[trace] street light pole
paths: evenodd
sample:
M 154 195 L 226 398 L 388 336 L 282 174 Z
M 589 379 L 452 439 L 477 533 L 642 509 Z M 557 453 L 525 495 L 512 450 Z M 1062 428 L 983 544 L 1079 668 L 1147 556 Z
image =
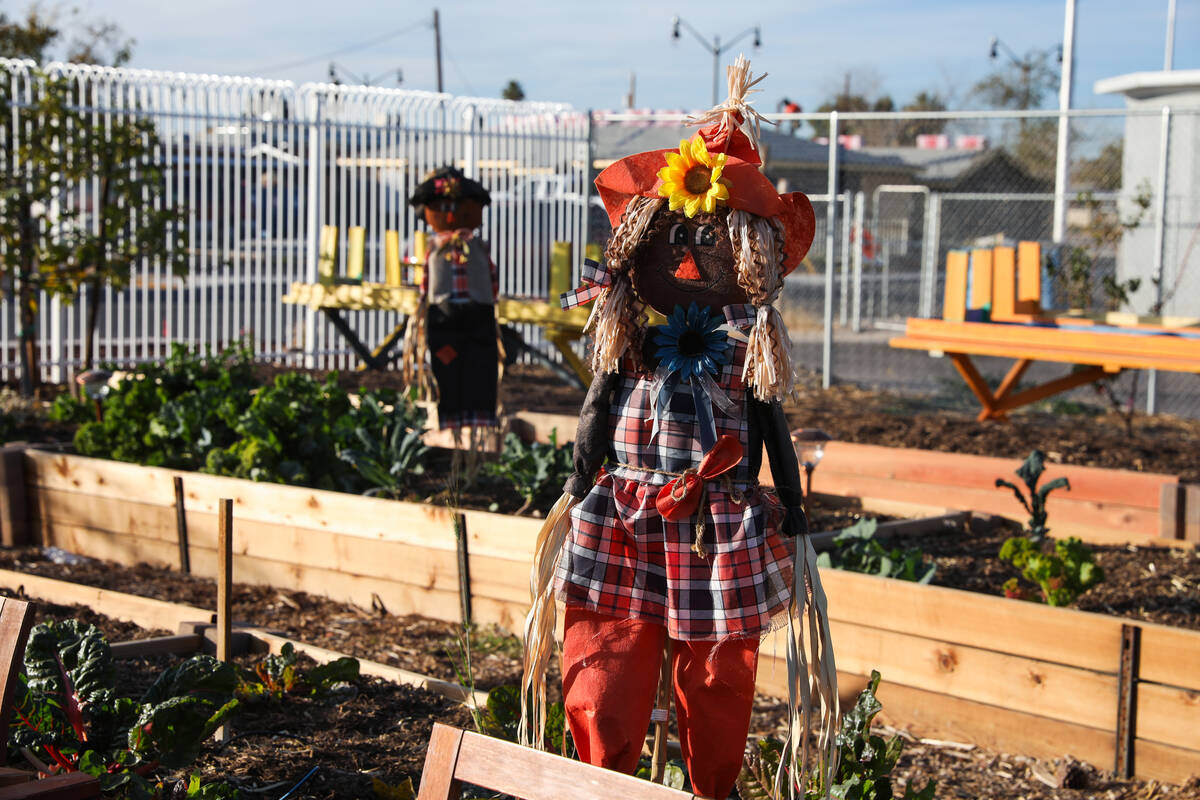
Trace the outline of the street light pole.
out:
M 753 47 L 757 50 L 761 45 L 761 31 L 759 26 L 754 26 L 740 33 L 724 45 L 721 44 L 719 36 L 715 36 L 711 42 L 704 37 L 692 26 L 685 20 L 676 15 L 672 20 L 672 38 L 677 39 L 681 38 L 680 31 L 681 26 L 687 29 L 705 49 L 712 53 L 713 59 L 712 105 L 716 106 L 718 102 L 719 82 L 719 65 L 720 55 L 749 34 L 754 34 Z

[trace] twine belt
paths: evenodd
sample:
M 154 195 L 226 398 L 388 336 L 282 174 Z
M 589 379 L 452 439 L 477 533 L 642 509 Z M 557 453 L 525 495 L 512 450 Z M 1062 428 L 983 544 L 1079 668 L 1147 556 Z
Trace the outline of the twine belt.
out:
M 694 540 L 690 549 L 702 559 L 707 559 L 708 553 L 704 543 L 706 528 L 707 486 L 708 481 L 701 481 Z M 614 467 L 680 478 L 697 475 L 699 470 L 695 467 L 689 467 L 681 472 L 675 472 L 617 462 Z M 727 473 L 709 480 L 719 484 L 736 504 L 744 505 L 746 501 L 744 491 L 736 487 Z M 678 501 L 683 497 L 682 480 L 678 486 L 671 490 L 671 496 Z M 756 481 L 747 482 L 747 488 L 758 485 Z

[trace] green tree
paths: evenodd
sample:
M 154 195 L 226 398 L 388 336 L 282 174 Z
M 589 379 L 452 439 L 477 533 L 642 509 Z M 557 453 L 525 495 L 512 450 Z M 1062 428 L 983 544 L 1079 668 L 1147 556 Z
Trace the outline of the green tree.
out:
M 1080 160 L 1073 171 L 1072 184 L 1092 190 L 1113 191 L 1122 188 L 1123 140 L 1117 139 L 1106 144 L 1095 158 Z
M 1032 50 L 1020 59 L 1010 56 L 1007 64 L 978 82 L 971 90 L 971 96 L 994 108 L 1020 110 L 1037 109 L 1058 87 L 1061 79 L 1054 50 Z M 1011 126 L 1005 136 L 1005 146 L 1023 168 L 1032 176 L 1040 180 L 1053 179 L 1055 167 L 1058 121 L 1049 119 L 1032 119 L 1021 118 L 1013 131 Z
M 501 96 L 505 100 L 519 101 L 524 100 L 526 96 L 521 84 L 515 80 L 510 80 L 502 91 Z
M 900 126 L 897 136 L 897 144 L 905 146 L 911 146 L 915 145 L 917 137 L 921 135 L 941 133 L 946 128 L 947 120 L 941 119 L 914 119 L 904 121 Z M 922 90 L 908 103 L 903 106 L 901 110 L 907 112 L 945 111 L 947 107 L 944 97 L 939 92 Z
M 27 80 L 31 90 L 26 98 L 14 81 L 0 80 L 0 241 L 4 245 L 0 263 L 10 279 L 17 307 L 22 394 L 32 394 L 39 379 L 36 342 L 38 305 L 43 292 L 73 300 L 85 285 L 92 296 L 85 334 L 85 366 L 91 367 L 94 331 L 101 288 L 108 282 L 119 288 L 127 284 L 133 266 L 146 260 L 160 260 L 177 272 L 184 268 L 186 255 L 178 213 L 163 202 L 163 170 L 154 160 L 160 145 L 154 126 L 134 105 L 123 115 L 96 116 L 80 109 L 113 106 L 112 99 L 91 84 L 80 85 L 35 69 Z M 19 54 L 41 60 L 64 34 L 50 21 L 43 19 L 35 6 L 20 23 L 0 17 L 0 41 L 10 43 Z M 114 45 L 114 61 L 126 60 L 131 42 L 121 40 L 119 30 L 108 22 L 84 24 L 82 37 L 71 41 L 70 53 L 80 58 L 96 58 L 107 46 Z

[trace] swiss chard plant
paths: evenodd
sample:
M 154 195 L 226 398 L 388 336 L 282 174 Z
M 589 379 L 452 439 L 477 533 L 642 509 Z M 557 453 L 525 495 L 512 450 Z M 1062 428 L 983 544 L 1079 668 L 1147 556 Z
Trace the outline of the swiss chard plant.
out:
M 24 658 L 25 680 L 9 733 L 10 761 L 23 759 L 44 772 L 85 772 L 98 777 L 105 794 L 139 798 L 155 797 L 155 788 L 148 777 L 160 766 L 176 769 L 194 761 L 202 743 L 238 705 L 232 695 L 238 679 L 234 668 L 203 654 L 164 671 L 140 700 L 118 697 L 115 690 L 115 670 L 111 648 L 96 627 L 69 620 L 39 624 L 30 634 Z
M 356 658 L 344 657 L 307 669 L 301 669 L 293 646 L 288 642 L 281 649 L 280 653 L 270 655 L 255 665 L 252 670 L 243 673 L 236 691 L 237 698 L 248 701 L 280 701 L 289 695 L 298 696 L 317 696 L 336 691 L 352 690 L 352 686 L 360 678 L 360 663 Z
M 366 483 L 372 487 L 366 493 L 396 498 L 401 497 L 413 478 L 424 473 L 426 460 L 429 449 L 424 443 L 424 413 L 406 395 L 394 398 L 389 410 L 381 398 L 371 394 L 363 394 L 358 410 L 352 416 L 351 445 L 340 450 L 339 457 L 353 467 Z
M 1028 538 L 1040 545 L 1048 536 L 1046 500 L 1051 491 L 1061 488 L 1071 489 L 1067 477 L 1060 477 L 1038 486 L 1039 480 L 1044 472 L 1045 454 L 1035 448 L 1015 472 L 1027 488 L 1027 495 L 1017 486 L 1011 482 L 1001 478 L 995 480 L 996 487 L 1006 487 L 1010 489 L 1030 516 L 1027 527 Z
M 485 464 L 485 469 L 489 475 L 508 481 L 523 499 L 523 504 L 515 513 L 520 514 L 526 511 L 542 494 L 560 488 L 573 470 L 573 450 L 569 443 L 559 447 L 557 440 L 557 430 L 551 430 L 549 443 L 532 442 L 527 444 L 511 432 L 506 435 L 499 461 Z
M 1104 575 L 1102 567 L 1096 564 L 1092 550 L 1077 538 L 1071 537 L 1054 541 L 1052 551 L 1047 550 L 1048 542 L 1036 543 L 1027 537 L 1010 537 L 1002 547 L 998 556 L 1022 571 L 1022 577 L 1040 589 L 1040 597 L 1029 590 L 1016 578 L 1010 578 L 1004 585 L 1005 595 L 1009 598 L 1039 600 L 1053 606 L 1067 606 L 1084 592 L 1103 581 Z
M 874 519 L 864 519 L 840 532 L 833 541 L 831 550 L 818 554 L 817 566 L 846 570 L 927 584 L 935 574 L 936 564 L 932 561 L 927 560 L 923 552 L 916 548 L 901 550 L 897 548 L 885 548 L 875 537 L 878 525 Z
M 907 782 L 901 795 L 896 793 L 890 775 L 902 752 L 903 740 L 898 736 L 886 739 L 870 732 L 872 722 L 883 706 L 875 696 L 880 680 L 880 673 L 873 669 L 869 683 L 859 695 L 854 706 L 842 716 L 841 726 L 836 738 L 839 762 L 829 794 L 839 800 L 933 800 L 937 785 L 931 780 L 919 791 Z M 783 743 L 771 736 L 759 740 L 747 756 L 736 785 L 742 800 L 783 800 L 789 796 L 787 784 L 789 777 L 786 763 L 782 768 L 785 772 L 782 780 L 776 780 L 786 755 Z M 818 778 L 814 777 L 795 787 L 798 795 L 810 800 L 826 797 L 826 788 Z

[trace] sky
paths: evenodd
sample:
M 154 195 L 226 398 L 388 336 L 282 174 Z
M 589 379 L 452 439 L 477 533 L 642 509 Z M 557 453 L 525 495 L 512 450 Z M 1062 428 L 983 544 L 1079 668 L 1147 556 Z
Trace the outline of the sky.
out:
M 755 105 L 767 113 L 785 96 L 811 111 L 836 92 L 849 71 L 853 93 L 889 94 L 900 107 L 922 89 L 951 96 L 950 108 L 981 107 L 968 96 L 972 85 L 1005 61 L 988 59 L 989 41 L 994 35 L 1020 57 L 1033 50 L 1056 48 L 1063 39 L 1064 3 L 1047 0 L 803 0 L 760 2 L 613 0 L 604 3 L 569 0 L 442 0 L 439 5 L 445 91 L 461 95 L 497 97 L 510 79 L 520 82 L 528 99 L 568 103 L 579 109 L 623 109 L 632 74 L 636 76 L 636 108 L 691 110 L 711 105 L 714 36 L 726 42 L 755 25 L 761 30 L 761 47 L 753 49 L 751 34 L 721 54 L 722 65 L 745 52 L 756 74 L 769 73 Z M 303 82 L 328 80 L 330 62 L 337 62 L 346 83 L 365 75 L 376 85 L 394 86 L 397 69 L 403 73 L 402 89 L 436 89 L 432 3 L 342 0 L 76 0 L 84 15 L 112 20 L 137 41 L 130 66 L 160 70 L 258 76 Z M 1122 107 L 1122 98 L 1094 94 L 1095 80 L 1133 72 L 1162 70 L 1168 0 L 1077 0 L 1075 108 Z M 1200 69 L 1200 0 L 1177 0 L 1174 69 Z M 671 38 L 672 19 L 677 13 L 707 40 L 708 48 L 685 29 L 678 41 Z M 14 2 L 0 2 L 4 11 L 20 7 Z

